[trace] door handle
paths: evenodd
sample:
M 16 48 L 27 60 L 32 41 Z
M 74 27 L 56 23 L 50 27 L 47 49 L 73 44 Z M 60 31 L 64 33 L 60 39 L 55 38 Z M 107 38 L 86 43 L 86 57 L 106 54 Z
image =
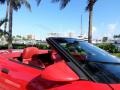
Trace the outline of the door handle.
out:
M 2 68 L 1 71 L 2 72 L 6 74 L 10 73 L 9 72 L 9 70 L 5 68 Z

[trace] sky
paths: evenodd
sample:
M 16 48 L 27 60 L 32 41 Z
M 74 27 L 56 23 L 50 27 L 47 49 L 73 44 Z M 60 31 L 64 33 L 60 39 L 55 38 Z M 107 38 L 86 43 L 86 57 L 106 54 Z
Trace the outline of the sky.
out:
M 13 18 L 13 35 L 22 35 L 22 36 L 30 34 L 35 35 L 36 39 L 44 39 L 49 36 L 49 33 L 53 32 L 57 33 L 61 33 L 61 35 L 71 32 L 75 34 L 77 36 L 79 36 L 81 31 L 81 14 L 82 16 L 82 33 L 83 35 L 87 35 L 88 31 L 88 12 L 85 11 L 85 8 L 87 4 L 87 0 L 71 0 L 71 2 L 67 5 L 65 9 L 61 10 L 60 11 L 59 3 L 51 3 L 51 0 L 42 0 L 42 1 L 39 6 L 37 6 L 35 0 L 29 0 L 32 9 L 31 13 L 28 9 L 26 9 L 24 5 L 16 12 L 17 11 L 14 11 Z M 112 38 L 113 35 L 117 35 L 120 34 L 120 0 L 98 0 L 95 5 L 94 7 L 93 16 L 93 39 L 101 39 L 101 38 L 106 36 Z M 6 7 L 5 5 L 1 5 L 0 8 L 0 17 L 1 19 L 5 17 Z

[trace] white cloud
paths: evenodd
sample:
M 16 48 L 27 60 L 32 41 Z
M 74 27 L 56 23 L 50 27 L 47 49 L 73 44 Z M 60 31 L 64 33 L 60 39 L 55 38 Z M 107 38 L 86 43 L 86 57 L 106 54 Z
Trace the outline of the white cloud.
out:
M 107 27 L 107 34 L 106 32 L 105 36 L 110 37 L 112 37 L 117 29 L 118 24 L 116 23 L 112 23 L 114 24 L 108 24 Z
M 94 25 L 92 28 L 92 34 L 96 33 L 97 29 Z
M 108 26 L 108 30 L 113 32 L 114 31 L 116 30 L 117 26 L 117 24 L 109 24 Z

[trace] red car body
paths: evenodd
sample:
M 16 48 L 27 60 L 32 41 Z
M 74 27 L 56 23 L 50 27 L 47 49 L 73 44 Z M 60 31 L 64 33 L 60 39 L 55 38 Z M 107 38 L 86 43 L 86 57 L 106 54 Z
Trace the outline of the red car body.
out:
M 66 63 L 63 59 L 65 59 L 58 56 L 54 56 L 58 53 L 53 50 L 38 50 L 37 48 L 33 47 L 29 47 L 24 49 L 22 50 L 24 51 L 15 51 L 9 52 L 6 50 L 2 51 L 1 49 L 0 54 L 0 90 L 120 90 L 120 84 L 114 84 L 100 83 L 89 80 L 85 80 L 80 78 Z M 41 62 L 37 62 L 38 57 L 40 57 L 44 63 L 46 65 L 42 65 Z M 51 58 L 52 61 L 47 61 L 48 57 L 47 59 L 48 55 L 50 59 Z M 41 63 L 38 65 L 36 64 Z M 22 58 L 22 59 L 20 58 L 21 56 Z M 34 55 L 34 59 L 33 57 Z M 39 66 L 40 64 L 40 68 Z M 35 65 L 37 66 L 34 66 Z

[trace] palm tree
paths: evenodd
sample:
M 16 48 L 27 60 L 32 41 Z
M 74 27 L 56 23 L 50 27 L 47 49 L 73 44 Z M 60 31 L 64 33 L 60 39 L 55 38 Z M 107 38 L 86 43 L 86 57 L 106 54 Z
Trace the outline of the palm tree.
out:
M 5 29 L 7 25 L 8 18 L 6 18 L 8 16 L 6 15 L 6 17 L 3 20 L 0 21 L 0 28 L 5 23 Z M 3 35 L 6 36 L 7 35 L 8 36 L 8 32 L 6 31 L 6 29 L 3 30 L 3 29 L 0 29 L 0 32 L 1 34 L 3 36 Z M 0 4 L 4 4 L 6 2 L 6 0 L 0 0 Z M 8 1 L 8 0 L 7 0 Z
M 60 2 L 60 9 L 64 9 L 66 6 L 70 1 L 71 0 L 52 0 L 53 3 L 58 2 Z
M 12 49 L 12 28 L 13 14 L 13 10 L 18 11 L 18 9 L 22 6 L 20 5 L 25 4 L 26 7 L 30 10 L 31 10 L 31 7 L 27 0 L 0 0 L 0 4 L 5 4 L 3 3 L 7 2 L 7 7 L 6 14 L 6 18 L 7 20 L 9 15 L 9 30 L 8 34 L 9 32 L 8 37 L 8 49 Z M 6 23 L 5 21 L 4 32 L 8 32 L 6 30 L 7 25 L 7 21 Z M 35 0 L 37 1 L 37 5 L 39 5 L 41 1 L 42 0 Z
M 9 4 L 9 0 L 7 0 L 7 3 L 6 14 L 5 18 L 8 19 L 8 14 Z M 4 27 L 4 32 L 6 32 L 7 24 L 7 22 L 5 22 Z
M 8 11 L 9 17 L 9 34 L 8 38 L 9 36 L 8 41 L 8 49 L 12 49 L 12 28 L 13 14 L 13 10 L 18 11 L 19 8 L 20 10 L 21 5 L 24 4 L 25 4 L 26 7 L 30 10 L 31 10 L 31 6 L 30 5 L 27 1 L 28 0 L 9 0 L 9 13 Z
M 2 29 L 1 28 L 1 27 L 4 23 L 8 21 L 5 17 L 4 19 L 1 19 L 0 22 L 0 39 L 3 35 L 5 35 L 3 36 L 8 35 L 8 32 L 7 32 Z
M 91 43 L 92 43 L 92 23 L 93 11 L 93 6 L 96 4 L 94 3 L 98 0 L 88 0 L 88 3 L 86 7 L 86 11 L 90 12 L 89 13 L 89 22 L 88 35 L 88 42 Z

